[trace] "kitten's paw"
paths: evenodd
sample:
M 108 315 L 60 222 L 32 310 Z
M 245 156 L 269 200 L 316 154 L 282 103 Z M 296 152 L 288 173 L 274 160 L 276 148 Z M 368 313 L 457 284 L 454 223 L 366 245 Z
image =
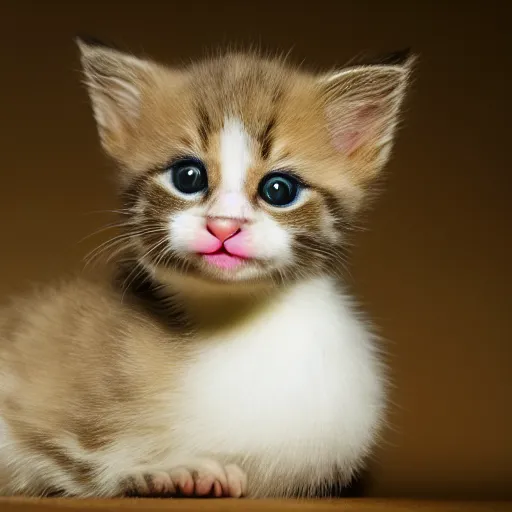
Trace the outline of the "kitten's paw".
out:
M 123 481 L 123 494 L 131 496 L 158 496 L 167 495 L 171 496 L 180 494 L 185 495 L 189 495 L 193 494 L 194 488 L 194 481 L 190 472 L 184 468 L 177 468 L 170 471 L 154 470 L 149 469 L 145 471 L 141 471 L 131 475 Z
M 232 464 L 223 466 L 211 461 L 202 468 L 193 472 L 194 482 L 194 494 L 197 496 L 207 496 L 222 497 L 239 498 L 246 494 L 247 486 L 247 478 L 245 473 L 236 465 Z
M 241 498 L 247 491 L 247 476 L 237 465 L 232 464 L 224 466 L 210 460 L 199 463 L 175 468 L 167 471 L 155 470 L 140 471 L 126 479 L 124 484 L 125 494 L 141 496 L 161 496 L 214 497 L 219 497 Z

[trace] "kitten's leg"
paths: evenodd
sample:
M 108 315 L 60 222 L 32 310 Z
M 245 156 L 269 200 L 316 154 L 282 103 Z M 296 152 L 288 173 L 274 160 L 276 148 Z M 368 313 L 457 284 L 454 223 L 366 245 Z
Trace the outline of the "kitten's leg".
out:
M 122 494 L 144 496 L 167 495 L 226 497 L 239 498 L 246 494 L 247 488 L 247 478 L 245 474 L 237 465 L 231 464 L 224 466 L 210 459 L 195 460 L 167 469 L 159 467 L 142 467 L 129 473 L 122 481 Z

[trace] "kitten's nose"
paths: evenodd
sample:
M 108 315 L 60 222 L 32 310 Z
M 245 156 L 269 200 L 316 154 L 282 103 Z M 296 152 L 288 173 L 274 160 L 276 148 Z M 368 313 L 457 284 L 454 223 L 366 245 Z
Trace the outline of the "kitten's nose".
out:
M 241 226 L 241 222 L 235 219 L 221 218 L 208 218 L 207 223 L 207 227 L 210 232 L 217 238 L 222 242 L 223 242 L 239 231 Z

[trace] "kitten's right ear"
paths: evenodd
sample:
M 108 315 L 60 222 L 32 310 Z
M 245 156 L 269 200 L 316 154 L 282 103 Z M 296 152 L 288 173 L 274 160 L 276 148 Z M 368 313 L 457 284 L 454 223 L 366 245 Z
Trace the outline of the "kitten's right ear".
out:
M 113 157 L 119 160 L 128 148 L 135 129 L 140 116 L 142 99 L 145 90 L 152 80 L 155 67 L 153 63 L 132 56 L 94 40 L 77 37 L 76 42 L 79 47 L 83 71 L 99 133 L 102 146 Z
M 398 52 L 375 64 L 357 65 L 321 77 L 319 82 L 331 141 L 336 149 L 348 158 L 357 161 L 358 168 L 364 169 L 366 177 L 371 177 L 377 173 L 387 161 L 392 145 L 403 99 L 408 86 L 415 57 L 407 52 Z

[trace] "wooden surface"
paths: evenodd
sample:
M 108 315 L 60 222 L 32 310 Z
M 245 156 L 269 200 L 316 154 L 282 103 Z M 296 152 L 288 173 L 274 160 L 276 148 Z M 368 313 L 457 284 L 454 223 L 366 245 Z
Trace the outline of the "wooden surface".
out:
M 52 510 L 78 512 L 92 509 L 105 511 L 124 510 L 155 512 L 166 510 L 175 511 L 191 511 L 196 510 L 218 512 L 228 512 L 243 511 L 254 512 L 262 510 L 269 511 L 332 511 L 337 510 L 349 512 L 439 512 L 499 512 L 512 511 L 512 502 L 482 502 L 395 500 L 365 499 L 353 499 L 300 501 L 290 500 L 286 501 L 246 500 L 188 500 L 154 499 L 150 500 L 136 499 L 107 500 L 36 499 L 10 498 L 0 498 L 0 512 L 47 512 Z

